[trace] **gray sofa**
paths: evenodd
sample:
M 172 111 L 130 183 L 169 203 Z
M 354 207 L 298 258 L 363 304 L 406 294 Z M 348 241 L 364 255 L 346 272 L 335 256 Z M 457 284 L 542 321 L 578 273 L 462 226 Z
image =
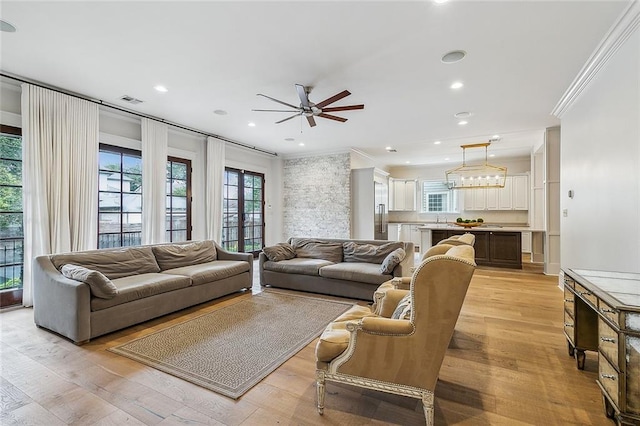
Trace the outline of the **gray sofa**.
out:
M 253 267 L 253 258 L 251 254 L 227 252 L 212 241 L 192 242 L 95 250 L 40 256 L 35 258 L 33 279 L 34 317 L 36 325 L 58 333 L 77 343 L 83 343 L 98 336 L 136 324 L 197 304 L 252 287 Z
M 285 243 L 281 243 L 277 246 L 267 247 L 259 255 L 259 268 L 261 285 L 367 300 L 371 300 L 375 291 L 379 285 L 395 277 L 409 276 L 414 263 L 414 248 L 412 242 L 394 242 L 379 240 L 366 240 L 311 238 L 291 238 Z M 381 268 L 388 255 L 400 247 L 405 253 L 404 258 L 389 272 L 381 273 Z

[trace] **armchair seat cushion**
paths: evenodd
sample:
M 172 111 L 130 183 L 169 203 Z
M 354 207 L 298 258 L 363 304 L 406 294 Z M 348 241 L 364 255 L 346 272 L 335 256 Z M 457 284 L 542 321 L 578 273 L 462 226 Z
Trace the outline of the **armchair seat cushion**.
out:
M 333 265 L 333 262 L 327 260 L 310 258 L 301 258 L 297 257 L 295 258 L 276 262 L 272 261 L 268 261 L 264 262 L 263 267 L 264 269 L 269 271 L 286 273 L 318 276 L 319 274 L 320 268 Z
M 316 353 L 317 361 L 325 362 L 329 362 L 345 351 L 349 343 L 350 333 L 346 328 L 346 324 L 350 322 L 357 322 L 361 319 L 368 316 L 374 316 L 368 306 L 363 306 L 355 305 L 337 318 L 325 328 L 316 346 Z
M 320 276 L 330 278 L 352 281 L 357 281 L 370 284 L 379 285 L 393 278 L 393 276 L 389 274 L 382 274 L 380 271 L 380 264 L 348 262 L 342 262 L 344 263 L 334 264 L 329 266 L 325 266 L 320 269 Z
M 200 285 L 220 280 L 246 272 L 250 269 L 248 262 L 227 260 L 218 260 L 216 261 L 198 264 L 176 268 L 163 271 L 164 274 L 179 275 L 190 277 L 194 286 Z
M 146 273 L 112 280 L 113 284 L 117 287 L 118 293 L 114 298 L 108 299 L 93 297 L 90 303 L 92 311 L 97 311 L 136 300 L 179 289 L 191 286 L 191 279 L 186 276 L 173 275 L 162 273 Z

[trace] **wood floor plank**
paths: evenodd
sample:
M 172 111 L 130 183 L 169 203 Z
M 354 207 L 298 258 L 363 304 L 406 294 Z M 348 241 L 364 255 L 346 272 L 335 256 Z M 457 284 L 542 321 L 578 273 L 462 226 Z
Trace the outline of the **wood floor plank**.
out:
M 241 398 L 233 400 L 124 357 L 108 352 L 108 348 L 249 298 L 252 294 L 244 293 L 190 308 L 95 339 L 79 347 L 56 334 L 34 327 L 32 309 L 17 309 L 0 312 L 0 355 L 3 367 L 0 373 L 0 421 L 5 424 L 185 425 L 260 425 L 264 424 L 327 425 L 424 424 L 422 404 L 417 400 L 331 383 L 327 384 L 325 416 L 318 415 L 315 406 L 315 341 L 309 344 Z M 558 278 L 544 275 L 534 266 L 529 265 L 522 271 L 478 268 L 475 273 L 450 345 L 444 360 L 436 389 L 435 417 L 437 424 L 475 425 L 613 425 L 604 415 L 600 392 L 595 383 L 597 372 L 597 355 L 588 351 L 584 372 L 577 370 L 573 359 L 568 354 L 563 333 L 563 293 L 558 287 Z M 259 285 L 254 285 L 253 293 L 261 291 Z

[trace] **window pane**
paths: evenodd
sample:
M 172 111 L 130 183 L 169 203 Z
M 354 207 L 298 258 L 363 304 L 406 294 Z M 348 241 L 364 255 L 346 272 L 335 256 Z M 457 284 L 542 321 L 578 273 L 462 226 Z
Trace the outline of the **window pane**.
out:
M 7 135 L 0 135 L 0 157 L 10 159 L 21 160 L 22 158 L 21 138 Z
M 24 234 L 23 227 L 23 217 L 22 213 L 8 213 L 0 212 L 0 237 L 5 238 L 22 238 Z
M 22 264 L 18 265 L 11 265 L 0 267 L 0 290 L 5 290 L 22 288 L 22 284 L 23 268 Z
M 125 173 L 122 177 L 122 192 L 133 192 L 142 193 L 142 176 L 135 174 Z
M 122 224 L 123 232 L 141 232 L 142 228 L 141 226 L 142 218 L 142 213 L 126 213 L 122 215 L 123 224 Z
M 0 186 L 0 211 L 18 212 L 22 211 L 22 187 L 4 187 Z
M 171 164 L 172 174 L 172 178 L 175 179 L 186 180 L 187 176 L 187 164 L 178 162 L 172 162 Z
M 120 154 L 118 153 L 109 152 L 103 151 L 99 151 L 99 168 L 102 170 L 110 170 L 119 172 L 121 165 Z
M 99 216 L 99 228 L 98 226 L 99 233 L 107 233 L 120 232 L 121 230 L 120 225 L 121 216 L 119 213 L 113 214 L 108 214 L 100 213 Z
M 121 194 L 117 193 L 99 192 L 99 212 L 117 212 L 121 211 Z
M 187 194 L 187 184 L 186 180 L 176 179 L 178 180 L 173 180 L 172 184 L 171 185 L 172 193 L 173 195 L 186 196 Z
M 135 156 L 123 154 L 122 158 L 123 164 L 123 170 L 124 172 L 140 174 L 142 173 L 142 160 L 140 156 Z
M 123 212 L 142 212 L 142 194 L 128 194 L 124 193 L 122 197 L 123 208 L 122 209 Z
M 104 191 L 110 191 L 121 192 L 121 173 L 116 173 L 101 171 L 99 174 L 99 190 Z
M 171 241 L 176 242 L 187 241 L 187 232 L 188 231 L 184 230 L 173 231 Z
M 231 186 L 237 186 L 238 184 L 238 176 L 237 172 L 227 172 L 226 174 L 228 177 L 228 185 Z
M 17 238 L 15 239 L 7 239 L 0 241 L 0 265 L 17 264 L 22 264 L 23 260 L 23 238 Z
M 22 162 L 18 161 L 8 160 L 0 160 L 0 176 L 2 180 L 2 185 L 21 185 L 22 181 Z

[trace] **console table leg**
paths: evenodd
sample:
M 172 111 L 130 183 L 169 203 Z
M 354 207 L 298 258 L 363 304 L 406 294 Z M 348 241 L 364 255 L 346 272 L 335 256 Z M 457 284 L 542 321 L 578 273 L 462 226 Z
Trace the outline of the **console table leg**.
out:
M 584 350 L 578 349 L 576 347 L 575 352 L 575 356 L 577 368 L 580 370 L 584 370 L 585 364 L 586 355 Z
M 615 410 L 613 406 L 605 396 L 603 394 L 602 399 L 603 397 L 603 403 L 604 407 L 605 415 L 607 418 L 614 419 L 615 417 Z
M 567 341 L 568 350 L 568 354 L 570 357 L 574 357 L 575 353 L 575 349 L 573 345 L 572 345 L 570 341 Z

